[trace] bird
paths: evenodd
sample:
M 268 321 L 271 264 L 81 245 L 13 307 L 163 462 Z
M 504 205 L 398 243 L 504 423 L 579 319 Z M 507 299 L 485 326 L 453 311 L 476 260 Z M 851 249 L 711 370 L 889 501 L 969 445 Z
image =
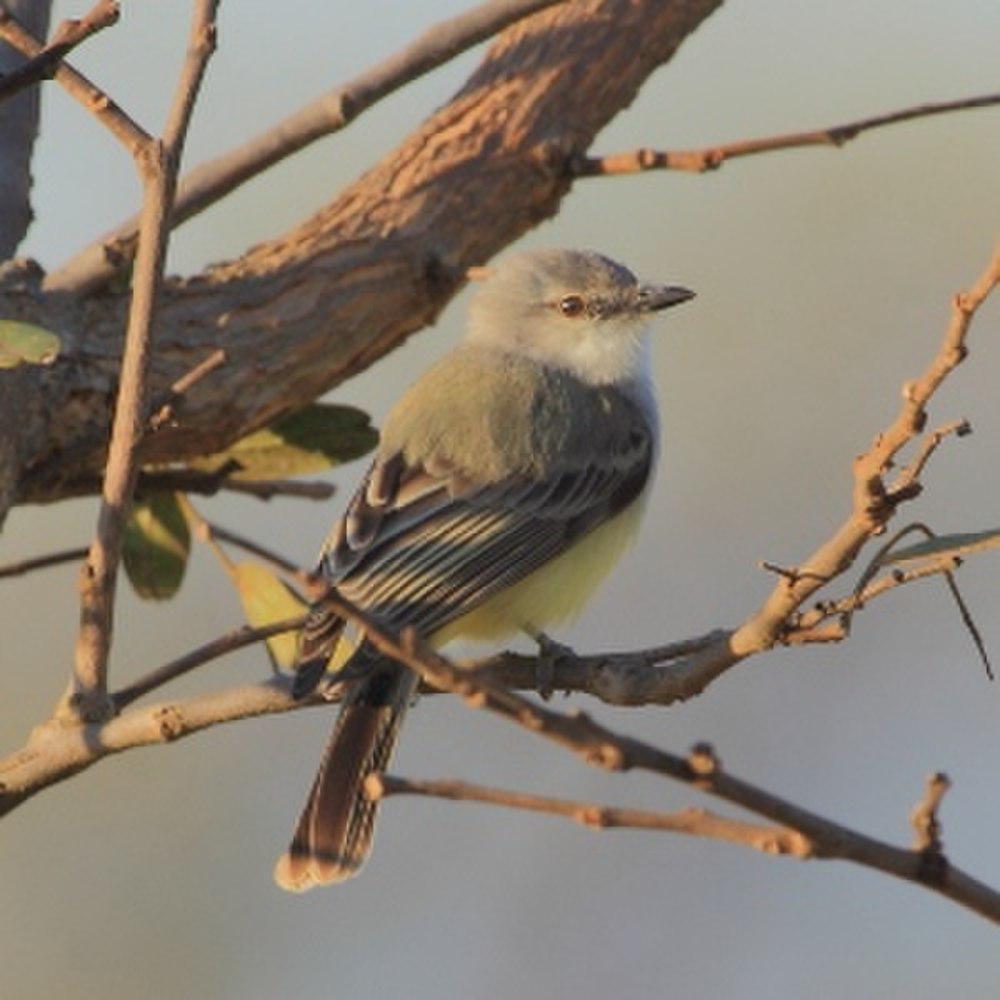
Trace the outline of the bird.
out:
M 652 374 L 649 328 L 653 314 L 691 299 L 695 293 L 682 286 L 641 283 L 628 268 L 594 251 L 551 249 L 517 253 L 492 266 L 470 305 L 468 327 L 463 341 L 408 388 L 384 421 L 376 454 L 355 493 L 323 545 L 316 573 L 379 624 L 397 632 L 409 626 L 437 648 L 456 638 L 499 640 L 520 632 L 542 639 L 544 629 L 579 612 L 635 536 L 657 459 L 660 425 Z M 380 654 L 364 638 L 343 655 L 345 621 L 318 600 L 301 632 L 293 695 L 304 698 L 326 679 L 345 689 L 339 715 L 291 842 L 274 869 L 276 883 L 297 892 L 355 876 L 371 852 L 377 806 L 362 791 L 366 776 L 386 768 L 418 682 L 415 673 Z

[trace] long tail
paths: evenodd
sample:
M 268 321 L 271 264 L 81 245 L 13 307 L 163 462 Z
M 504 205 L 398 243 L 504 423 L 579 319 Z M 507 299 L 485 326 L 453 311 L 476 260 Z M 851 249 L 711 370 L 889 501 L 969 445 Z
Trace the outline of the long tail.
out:
M 280 857 L 273 874 L 278 885 L 287 891 L 302 892 L 319 885 L 342 881 L 358 873 L 371 851 L 377 805 L 364 797 L 363 782 L 369 774 L 387 767 L 404 716 L 416 686 L 417 676 L 404 668 L 388 665 L 360 682 L 339 715 L 288 850 Z

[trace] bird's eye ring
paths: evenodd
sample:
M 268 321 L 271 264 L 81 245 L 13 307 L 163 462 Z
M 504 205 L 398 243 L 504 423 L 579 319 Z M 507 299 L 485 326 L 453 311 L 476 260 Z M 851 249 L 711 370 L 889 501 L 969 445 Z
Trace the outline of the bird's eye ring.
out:
M 585 311 L 585 303 L 581 296 L 571 294 L 563 297 L 558 303 L 558 307 L 563 316 L 571 318 L 579 316 Z

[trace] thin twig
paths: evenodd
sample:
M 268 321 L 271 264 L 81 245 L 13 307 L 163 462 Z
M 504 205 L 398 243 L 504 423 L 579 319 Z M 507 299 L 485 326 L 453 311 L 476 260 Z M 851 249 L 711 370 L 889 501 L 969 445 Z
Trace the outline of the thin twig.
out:
M 202 665 L 237 650 L 278 635 L 299 630 L 305 622 L 307 616 L 303 615 L 261 627 L 244 626 L 222 635 L 171 661 L 149 672 L 131 684 L 116 691 L 111 698 L 117 713 L 138 699 Z
M 149 432 L 154 433 L 175 419 L 177 411 L 185 396 L 195 385 L 226 362 L 226 352 L 221 348 L 214 351 L 174 383 L 167 392 L 162 400 L 158 400 L 152 405 L 153 412 L 149 420 L 148 427 Z
M 60 62 L 76 47 L 92 35 L 116 23 L 120 15 L 118 3 L 113 0 L 99 0 L 83 18 L 64 20 L 57 28 L 48 44 L 38 54 L 16 70 L 6 75 L 0 75 L 0 101 L 45 79 L 51 78 Z M 4 26 L 13 17 L 0 6 L 0 35 L 2 35 Z
M 316 593 L 318 587 L 322 585 L 318 577 L 286 558 L 254 541 L 211 522 L 204 521 L 208 534 L 219 541 L 236 546 L 270 564 L 294 580 L 304 588 L 307 594 Z
M 916 833 L 913 846 L 914 851 L 927 852 L 940 855 L 944 852 L 941 836 L 941 825 L 938 816 L 938 811 L 944 796 L 951 787 L 950 779 L 942 772 L 937 772 L 928 776 L 924 795 L 911 812 L 910 823 Z
M 211 497 L 222 491 L 248 494 L 262 500 L 268 500 L 281 496 L 291 496 L 314 500 L 327 500 L 337 491 L 335 485 L 321 481 L 279 480 L 243 480 L 232 478 L 233 469 L 226 469 L 223 474 L 190 469 L 142 470 L 138 477 L 137 491 L 142 494 L 169 491 L 182 491 Z
M 895 569 L 873 580 L 861 589 L 841 598 L 821 601 L 812 608 L 793 616 L 788 629 L 781 641 L 796 644 L 796 637 L 799 632 L 813 629 L 821 622 L 833 617 L 841 618 L 864 608 L 874 600 L 890 591 L 914 582 L 950 572 L 955 568 L 955 558 L 951 555 L 929 560 L 909 569 Z M 842 635 L 847 636 L 847 630 L 842 627 Z
M 213 547 L 223 563 L 231 570 L 233 565 L 217 543 L 222 542 L 236 546 L 256 556 L 294 580 L 309 594 L 318 596 L 326 585 L 315 575 L 299 567 L 295 563 L 276 552 L 254 541 L 211 522 L 201 514 L 188 498 L 182 495 L 181 504 L 183 512 L 195 537 L 200 541 Z
M 809 858 L 812 854 L 812 844 L 797 831 L 785 827 L 756 825 L 720 816 L 704 809 L 692 808 L 669 814 L 566 800 L 488 787 L 455 780 L 412 780 L 381 773 L 369 774 L 364 784 L 365 795 L 374 802 L 395 795 L 413 795 L 458 801 L 470 801 L 565 817 L 592 829 L 629 828 L 680 833 L 742 845 L 769 854 Z
M 128 151 L 136 159 L 147 156 L 153 142 L 152 137 L 113 100 L 102 90 L 81 74 L 64 62 L 56 67 L 53 76 L 70 94 L 101 122 Z M 0 22 L 0 38 L 27 57 L 33 59 L 41 55 L 45 47 L 8 13 Z
M 0 578 L 19 576 L 41 569 L 64 564 L 70 562 L 78 562 L 85 558 L 89 550 L 89 547 L 78 547 L 18 562 L 0 566 Z
M 196 215 L 253 177 L 318 139 L 337 132 L 383 98 L 519 20 L 558 3 L 563 0 L 492 0 L 433 26 L 394 55 L 293 113 L 237 148 L 196 168 L 181 180 L 170 224 L 176 226 Z M 102 286 L 133 259 L 139 219 L 135 215 L 98 239 L 45 278 L 44 288 L 84 295 Z
M 739 140 L 730 143 L 689 150 L 659 151 L 647 148 L 600 157 L 579 157 L 571 163 L 571 173 L 578 177 L 605 176 L 636 173 L 652 170 L 675 170 L 699 173 L 718 169 L 728 160 L 778 150 L 811 146 L 839 147 L 866 131 L 905 121 L 963 110 L 979 108 L 1000 104 L 1000 92 L 966 98 L 918 105 L 885 114 L 820 129 Z
M 114 711 L 107 693 L 107 667 L 112 638 L 115 587 L 125 528 L 138 475 L 138 451 L 146 426 L 145 398 L 156 303 L 163 272 L 169 229 L 166 222 L 174 195 L 177 173 L 191 111 L 208 61 L 214 49 L 217 0 L 197 0 L 192 21 L 190 43 L 161 142 L 149 146 L 135 161 L 144 185 L 144 203 L 137 259 L 116 405 L 95 538 L 80 574 L 81 614 L 74 659 L 73 678 L 60 710 L 88 721 L 98 721 Z
M 916 456 L 900 473 L 889 489 L 889 498 L 894 500 L 910 491 L 917 482 L 931 456 L 948 436 L 965 437 L 972 433 L 970 421 L 964 418 L 943 425 L 926 435 Z

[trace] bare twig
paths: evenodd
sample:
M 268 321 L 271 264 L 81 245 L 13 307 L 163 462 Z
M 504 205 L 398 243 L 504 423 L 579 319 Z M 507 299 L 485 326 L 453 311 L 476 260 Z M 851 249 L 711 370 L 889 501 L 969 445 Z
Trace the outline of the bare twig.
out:
M 78 562 L 85 558 L 89 551 L 88 547 L 81 547 L 66 550 L 39 557 L 0 566 L 0 578 L 19 576 L 41 569 L 64 564 L 70 562 Z
M 225 565 L 230 565 L 228 559 L 219 549 L 217 542 L 224 542 L 242 549 L 256 556 L 263 561 L 270 564 L 295 581 L 309 594 L 319 595 L 326 586 L 319 578 L 274 551 L 236 533 L 230 531 L 207 520 L 187 498 L 182 497 L 182 509 L 194 535 L 202 542 L 214 547 Z
M 929 560 L 907 570 L 895 569 L 875 579 L 860 589 L 856 589 L 851 594 L 839 599 L 820 601 L 813 607 L 792 617 L 788 629 L 782 636 L 782 642 L 795 644 L 799 632 L 812 630 L 821 622 L 833 617 L 843 618 L 865 607 L 872 601 L 890 591 L 914 582 L 954 571 L 955 561 L 951 555 Z M 849 631 L 841 622 L 842 637 L 846 637 Z
M 152 137 L 103 91 L 67 64 L 61 62 L 54 71 L 53 76 L 70 94 L 99 120 L 125 147 L 134 158 L 147 157 L 153 141 Z M 10 16 L 6 15 L 0 22 L 0 38 L 30 59 L 38 58 L 44 51 L 43 45 Z
M 112 636 L 114 593 L 123 537 L 138 472 L 138 449 L 146 426 L 145 397 L 156 301 L 161 281 L 169 232 L 166 222 L 175 189 L 177 172 L 193 104 L 214 45 L 217 0 L 198 0 L 192 21 L 190 44 L 161 142 L 150 144 L 135 158 L 144 186 L 144 203 L 137 260 L 116 406 L 96 534 L 80 576 L 81 606 L 80 626 L 75 650 L 73 679 L 62 709 L 89 722 L 108 717 L 114 708 L 107 695 L 107 666 Z
M 920 377 L 903 385 L 903 403 L 895 420 L 876 436 L 870 448 L 854 461 L 853 511 L 836 532 L 796 568 L 794 580 L 782 577 L 758 610 L 739 626 L 699 652 L 672 665 L 672 670 L 698 679 L 688 690 L 694 695 L 735 664 L 782 641 L 794 627 L 794 613 L 822 587 L 849 569 L 868 540 L 882 532 L 902 499 L 890 496 L 882 477 L 900 450 L 922 432 L 926 421 L 926 405 L 942 381 L 966 357 L 966 336 L 973 315 L 1000 280 L 1000 246 L 971 290 L 954 296 L 951 319 L 939 350 Z
M 866 131 L 905 121 L 963 110 L 986 107 L 1000 104 L 1000 92 L 947 101 L 923 104 L 880 115 L 820 129 L 747 139 L 693 150 L 659 151 L 647 148 L 600 157 L 579 157 L 571 164 L 571 173 L 579 177 L 619 175 L 654 170 L 675 170 L 698 173 L 718 169 L 728 160 L 778 150 L 811 146 L 839 147 Z
M 199 213 L 253 177 L 318 139 L 338 131 L 384 97 L 510 25 L 561 0 L 492 0 L 433 26 L 406 47 L 353 80 L 330 91 L 237 148 L 196 168 L 181 181 L 170 224 L 176 226 Z M 131 217 L 49 274 L 43 283 L 46 289 L 86 294 L 103 285 L 134 258 L 139 216 Z
M 809 840 L 796 831 L 785 827 L 756 825 L 720 816 L 704 809 L 690 808 L 670 814 L 572 801 L 492 788 L 460 781 L 417 781 L 374 772 L 365 781 L 364 790 L 369 799 L 376 801 L 395 795 L 413 795 L 459 801 L 470 801 L 565 817 L 590 828 L 629 828 L 681 833 L 742 845 L 769 854 L 806 858 L 812 856 L 812 846 Z
M 290 560 L 250 539 L 207 521 L 203 522 L 208 535 L 220 541 L 236 546 L 270 564 L 293 579 L 309 593 L 317 593 L 317 587 L 321 586 L 319 579 L 313 574 L 298 566 Z
M 144 470 L 138 476 L 137 491 L 142 494 L 169 491 L 182 491 L 212 497 L 221 491 L 243 493 L 265 501 L 281 496 L 291 496 L 315 500 L 328 500 L 336 491 L 335 485 L 321 481 L 279 480 L 240 480 L 232 477 L 233 468 L 210 472 L 188 469 L 166 469 Z
M 116 691 L 111 698 L 118 713 L 133 702 L 160 687 L 202 665 L 239 649 L 258 643 L 274 636 L 298 630 L 304 625 L 306 619 L 305 615 L 260 627 L 243 626 L 214 639 L 144 675 L 133 683 Z
M 909 821 L 915 832 L 913 850 L 939 855 L 943 854 L 943 846 L 941 838 L 941 826 L 938 816 L 938 811 L 944 796 L 951 787 L 951 782 L 947 775 L 941 772 L 928 775 L 924 796 L 911 812 Z
M 958 437 L 968 436 L 973 431 L 968 419 L 963 418 L 944 425 L 926 435 L 916 456 L 900 473 L 889 490 L 889 498 L 896 499 L 910 491 L 917 483 L 929 459 L 940 445 L 948 436 L 953 434 Z
M 57 27 L 50 41 L 41 52 L 18 69 L 6 75 L 0 75 L 0 101 L 34 84 L 51 77 L 58 65 L 70 51 L 97 32 L 116 23 L 120 16 L 119 5 L 113 0 L 99 0 L 83 18 L 65 20 Z M 0 35 L 2 35 L 4 26 L 13 17 L 0 6 Z
M 148 423 L 148 431 L 153 432 L 174 421 L 177 411 L 185 396 L 196 384 L 225 363 L 227 353 L 221 348 L 212 353 L 173 384 L 162 400 L 157 400 L 152 407 L 153 411 Z

